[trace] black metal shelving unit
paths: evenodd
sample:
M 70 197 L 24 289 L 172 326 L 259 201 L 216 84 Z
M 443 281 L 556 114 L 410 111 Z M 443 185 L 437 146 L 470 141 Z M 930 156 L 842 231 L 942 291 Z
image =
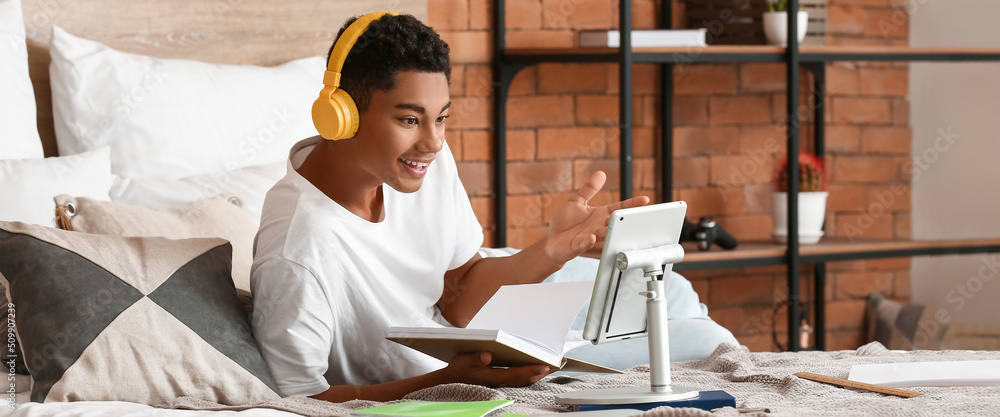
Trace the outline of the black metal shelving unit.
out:
M 910 48 L 888 47 L 800 47 L 796 37 L 790 35 L 787 48 L 767 46 L 736 46 L 697 48 L 643 48 L 635 50 L 631 47 L 632 13 L 631 1 L 619 1 L 620 48 L 585 48 L 508 50 L 505 44 L 505 0 L 494 0 L 493 24 L 495 28 L 493 70 L 494 96 L 494 216 L 496 224 L 495 246 L 506 246 L 506 107 L 509 85 L 520 70 L 539 63 L 584 63 L 603 62 L 619 64 L 620 191 L 622 199 L 631 198 L 633 181 L 632 162 L 632 63 L 656 63 L 661 65 L 661 174 L 662 178 L 661 201 L 672 199 L 673 160 L 673 68 L 675 64 L 703 63 L 786 62 L 787 130 L 786 155 L 798 155 L 801 123 L 798 116 L 800 67 L 813 73 L 814 150 L 822 158 L 824 151 L 825 64 L 836 61 L 933 61 L 946 62 L 1000 61 L 1000 49 Z M 675 270 L 716 269 L 787 264 L 788 294 L 788 329 L 797 329 L 801 320 L 800 265 L 814 264 L 814 309 L 817 349 L 825 349 L 825 262 L 879 258 L 1000 252 L 1000 239 L 954 241 L 900 242 L 854 248 L 850 245 L 836 246 L 830 250 L 800 247 L 798 236 L 798 208 L 797 193 L 788 193 L 788 239 L 785 245 L 743 256 L 701 257 L 690 252 L 685 262 L 675 265 Z M 672 18 L 669 0 L 665 0 L 660 17 L 664 27 L 669 28 Z M 789 350 L 800 350 L 799 333 L 788 331 Z M 788 33 L 797 33 L 797 18 L 789 13 Z M 787 167 L 789 173 L 798 171 L 797 157 L 789 157 Z M 798 190 L 798 175 L 788 175 L 790 190 Z M 797 11 L 799 0 L 789 0 L 788 9 Z

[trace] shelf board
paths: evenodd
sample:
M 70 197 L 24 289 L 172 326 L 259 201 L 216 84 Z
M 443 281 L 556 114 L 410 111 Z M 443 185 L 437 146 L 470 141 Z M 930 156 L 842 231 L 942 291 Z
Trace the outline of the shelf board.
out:
M 800 62 L 864 61 L 1000 61 L 1000 48 L 970 48 L 966 47 L 944 48 L 877 46 L 804 46 L 799 49 Z M 665 47 L 633 47 L 633 63 L 672 63 L 676 64 L 722 62 L 781 62 L 785 61 L 786 47 L 757 45 L 753 46 Z M 619 48 L 507 48 L 503 54 L 504 61 L 513 64 L 535 64 L 545 62 L 617 62 L 619 58 Z
M 941 47 L 876 46 L 813 46 L 800 48 L 800 55 L 802 62 L 860 61 L 995 61 L 1000 60 L 1000 48 Z
M 699 62 L 781 62 L 784 58 L 785 47 L 758 45 L 760 46 L 721 46 L 699 47 L 633 47 L 633 59 L 635 63 L 652 62 L 681 64 Z M 504 51 L 503 56 L 506 62 L 517 64 L 535 64 L 545 62 L 617 62 L 619 58 L 619 48 L 509 48 Z
M 825 237 L 816 245 L 800 245 L 800 259 L 803 264 L 808 263 L 866 259 L 916 256 L 1000 252 L 1000 239 L 920 240 L 887 240 L 853 239 L 834 237 Z M 685 243 L 685 256 L 684 261 L 675 265 L 675 270 L 690 270 L 775 265 L 784 264 L 787 247 L 783 244 L 766 241 L 745 241 L 733 250 L 724 250 L 714 246 L 710 251 L 700 251 L 691 243 Z
M 819 262 L 843 260 L 938 255 L 1000 252 L 1000 238 L 980 239 L 926 240 L 863 240 L 843 238 L 824 238 L 816 245 L 800 246 L 800 252 L 803 262 Z
M 739 245 L 734 250 L 726 250 L 714 245 L 707 251 L 700 251 L 693 242 L 681 243 L 685 250 L 685 256 L 682 262 L 674 265 L 674 271 L 761 266 L 784 264 L 787 246 L 783 244 L 778 244 L 772 241 L 740 241 Z

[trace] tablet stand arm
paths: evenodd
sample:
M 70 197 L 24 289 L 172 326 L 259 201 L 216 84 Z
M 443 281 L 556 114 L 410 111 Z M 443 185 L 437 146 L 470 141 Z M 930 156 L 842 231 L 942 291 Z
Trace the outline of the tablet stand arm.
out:
M 639 293 L 646 297 L 647 317 L 647 334 L 649 346 L 650 388 L 639 387 L 607 388 L 563 393 L 556 396 L 556 402 L 573 405 L 577 408 L 581 405 L 601 405 L 644 404 L 693 398 L 699 396 L 699 390 L 689 387 L 671 386 L 667 316 L 666 282 L 663 278 L 664 266 L 681 261 L 684 255 L 683 248 L 676 243 L 652 248 L 632 250 L 620 252 L 616 258 L 616 267 L 623 272 L 633 269 L 641 269 L 647 279 L 647 291 Z
M 663 278 L 664 266 L 679 262 L 684 258 L 684 249 L 678 244 L 669 244 L 658 247 L 620 252 L 616 258 L 616 267 L 623 272 L 632 269 L 642 269 L 645 277 L 649 279 L 646 284 L 647 291 L 639 293 L 646 297 L 649 354 L 650 376 L 650 386 L 652 392 L 671 392 L 671 380 L 669 362 L 669 338 L 667 320 L 666 282 Z

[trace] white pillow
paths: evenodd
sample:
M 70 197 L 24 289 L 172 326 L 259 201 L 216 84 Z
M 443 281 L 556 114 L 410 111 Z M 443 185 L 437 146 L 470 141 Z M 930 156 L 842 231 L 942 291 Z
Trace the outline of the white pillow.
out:
M 77 155 L 39 159 L 0 160 L 0 217 L 0 221 L 17 221 L 50 227 L 54 227 L 55 207 L 54 197 L 61 194 L 83 196 L 105 201 L 109 201 L 109 191 L 114 178 L 110 169 L 110 150 L 107 147 Z
M 97 42 L 78 38 L 57 27 L 53 27 L 50 70 L 56 134 L 60 155 L 69 155 L 110 145 L 112 149 L 112 171 L 121 177 L 168 180 L 232 170 L 255 165 L 285 161 L 289 150 L 298 140 L 317 134 L 311 120 L 311 105 L 320 92 L 326 63 L 323 57 L 304 58 L 273 67 L 212 64 L 188 60 L 157 58 L 117 51 Z
M 27 54 L 21 5 L 19 0 L 0 0 L 0 159 L 43 158 L 43 150 L 36 125 L 36 107 L 33 89 L 28 73 Z
M 156 180 L 129 178 L 116 178 L 109 195 L 113 201 L 125 204 L 156 208 L 176 206 L 212 197 L 225 192 L 242 196 L 242 202 L 253 216 L 255 221 L 259 221 L 265 195 L 274 184 L 286 174 L 286 162 L 281 162 L 243 168 L 233 171 L 221 171 L 216 173 L 194 176 L 176 180 Z

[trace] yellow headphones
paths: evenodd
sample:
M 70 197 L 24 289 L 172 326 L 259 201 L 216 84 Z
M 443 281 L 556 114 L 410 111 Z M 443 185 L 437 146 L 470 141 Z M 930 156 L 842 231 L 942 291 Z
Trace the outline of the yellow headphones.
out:
M 337 41 L 330 56 L 327 69 L 323 81 L 325 85 L 321 91 L 320 96 L 314 103 L 312 109 L 312 116 L 315 127 L 323 138 L 330 140 L 346 139 L 354 136 L 359 126 L 359 114 L 356 104 L 347 92 L 339 89 L 342 68 L 349 53 L 357 41 L 368 28 L 370 23 L 387 14 L 398 15 L 398 13 L 382 11 L 369 13 L 359 18 L 346 29 Z

